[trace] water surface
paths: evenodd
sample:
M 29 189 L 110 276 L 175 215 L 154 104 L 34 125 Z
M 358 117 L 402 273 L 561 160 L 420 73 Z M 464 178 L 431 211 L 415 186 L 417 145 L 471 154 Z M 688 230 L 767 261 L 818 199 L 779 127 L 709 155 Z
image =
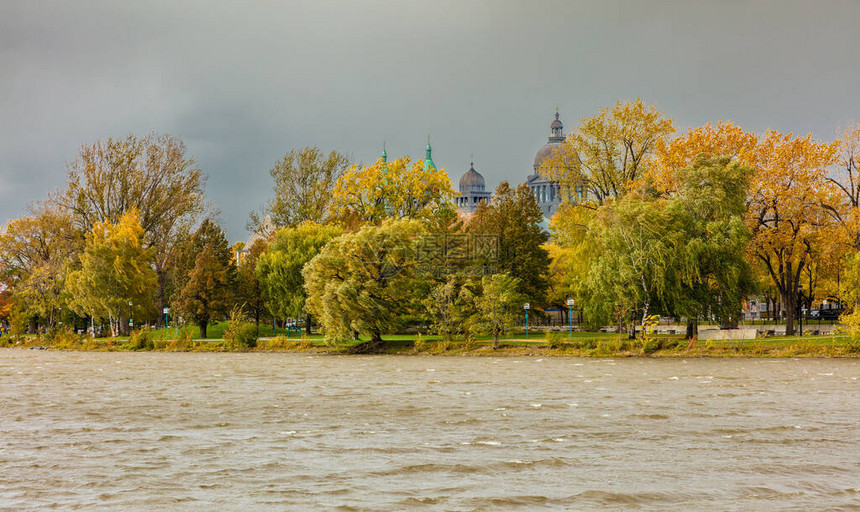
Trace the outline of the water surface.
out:
M 343 357 L 288 354 L 86 353 L 0 349 L 0 509 L 139 510 L 766 510 L 852 509 L 860 506 L 860 360 L 695 359 L 691 360 L 355 356 Z

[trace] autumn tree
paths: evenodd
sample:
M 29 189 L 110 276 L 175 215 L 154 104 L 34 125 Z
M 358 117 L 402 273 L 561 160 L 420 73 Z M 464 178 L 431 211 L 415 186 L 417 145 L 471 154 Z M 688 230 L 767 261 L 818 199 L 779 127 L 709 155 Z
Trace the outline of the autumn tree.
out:
M 326 154 L 317 147 L 308 147 L 298 150 L 292 150 L 279 160 L 269 172 L 274 182 L 275 197 L 270 200 L 265 209 L 277 227 L 291 227 L 306 222 L 320 223 L 328 219 L 335 185 L 349 165 L 349 160 L 346 156 L 335 151 Z M 259 214 L 252 212 L 250 223 L 255 229 L 260 223 L 261 219 Z
M 525 183 L 513 190 L 507 182 L 502 182 L 497 188 L 490 204 L 480 203 L 467 227 L 467 233 L 495 236 L 498 240 L 498 259 L 496 263 L 499 272 L 507 273 L 518 280 L 518 291 L 531 301 L 541 306 L 545 305 L 548 285 L 549 259 L 548 252 L 543 246 L 550 236 L 541 226 L 543 216 L 534 196 Z
M 305 304 L 308 297 L 302 272 L 305 265 L 317 255 L 328 242 L 342 234 L 342 229 L 332 225 L 324 225 L 307 222 L 297 226 L 278 230 L 272 238 L 269 250 L 258 259 L 255 268 L 255 274 L 260 285 L 266 307 L 273 316 L 280 319 L 306 317 L 306 333 L 311 334 L 311 319 Z
M 640 180 L 653 159 L 655 147 L 661 140 L 675 131 L 672 120 L 659 113 L 654 105 L 648 106 L 640 99 L 627 103 L 617 102 L 613 108 L 601 108 L 596 116 L 583 119 L 556 151 L 545 160 L 540 170 L 543 175 L 559 183 L 563 197 L 576 199 L 579 204 L 593 208 L 603 204 L 610 199 L 617 199 L 627 193 L 632 184 Z
M 453 185 L 444 169 L 437 169 L 433 166 L 425 166 L 422 160 L 411 163 L 407 156 L 390 162 L 380 159 L 370 166 L 352 166 L 336 181 L 333 193 L 332 213 L 339 219 L 348 225 L 360 225 L 364 223 L 377 223 L 386 218 L 431 220 L 440 211 L 450 210 L 452 200 L 455 194 Z
M 831 214 L 842 227 L 841 237 L 853 252 L 860 250 L 860 167 L 860 122 L 854 127 L 845 129 L 840 140 L 836 160 L 836 169 L 827 177 L 827 181 L 839 189 L 842 208 L 831 208 Z
M 519 292 L 521 285 L 518 279 L 506 273 L 483 276 L 481 283 L 481 292 L 473 297 L 476 312 L 475 316 L 476 320 L 475 327 L 479 332 L 484 332 L 493 336 L 493 349 L 498 348 L 499 338 L 508 330 L 514 327 L 520 318 L 524 304 L 527 298 Z
M 173 248 L 204 209 L 204 190 L 205 178 L 193 159 L 187 155 L 187 149 L 181 139 L 168 134 L 152 134 L 143 138 L 132 135 L 122 140 L 111 138 L 82 146 L 76 159 L 68 164 L 68 187 L 51 199 L 69 213 L 83 233 L 90 232 L 97 222 L 117 223 L 122 215 L 134 209 L 138 212 L 140 225 L 144 233 L 141 239 L 144 246 L 154 248 L 154 265 L 158 280 L 156 305 L 159 309 L 168 303 L 166 293 L 168 272 L 174 253 Z
M 721 157 L 728 157 L 742 165 L 755 166 L 757 155 L 758 138 L 753 134 L 730 122 L 719 121 L 715 124 L 709 123 L 701 127 L 691 129 L 681 136 L 670 140 L 663 138 L 656 141 L 655 150 L 655 160 L 646 173 L 646 180 L 659 192 L 665 194 L 676 192 L 679 186 L 676 175 L 680 170 L 692 165 L 700 155 L 712 158 Z
M 414 291 L 417 278 L 415 270 L 416 260 L 413 237 L 423 230 L 417 220 L 385 220 L 380 226 L 368 225 L 352 233 L 346 233 L 332 240 L 304 267 L 303 274 L 308 295 L 306 309 L 318 317 L 325 330 L 326 341 L 334 343 L 352 340 L 354 331 L 371 337 L 371 346 L 382 343 L 382 334 L 389 332 L 400 325 L 401 316 L 407 313 L 420 313 L 420 305 Z
M 42 319 L 50 327 L 54 326 L 60 309 L 66 306 L 66 298 L 64 294 L 66 269 L 78 250 L 78 232 L 74 227 L 70 216 L 46 203 L 38 203 L 29 207 L 29 215 L 9 221 L 0 231 L 0 281 L 6 284 L 14 313 L 26 317 L 18 319 L 25 323 L 27 319 L 32 319 L 31 330 L 35 330 L 37 319 Z
M 838 201 L 836 188 L 832 182 L 827 181 L 826 169 L 834 160 L 838 144 L 813 141 L 811 135 L 799 138 L 769 130 L 756 148 L 757 171 L 754 179 L 745 222 L 753 235 L 748 252 L 770 277 L 779 293 L 786 315 L 786 335 L 794 334 L 795 307 L 798 301 L 798 291 L 804 269 L 809 262 L 813 249 L 823 238 L 833 234 L 831 210 Z
M 152 302 L 151 290 L 155 288 L 157 277 L 152 267 L 153 249 L 144 247 L 143 241 L 144 233 L 136 210 L 132 209 L 119 217 L 118 223 L 96 222 L 87 237 L 83 252 L 79 255 L 80 265 L 69 273 L 66 286 L 71 296 L 70 306 L 78 315 L 109 320 L 113 337 L 120 334 L 121 319 L 130 319 L 135 312 L 145 313 Z
M 208 323 L 214 319 L 225 316 L 234 303 L 234 293 L 236 278 L 236 269 L 227 239 L 222 229 L 210 219 L 206 219 L 196 231 L 183 252 L 183 259 L 193 258 L 193 263 L 183 285 L 174 301 L 174 307 L 178 312 L 198 325 L 201 337 L 206 339 Z
M 255 320 L 258 336 L 261 316 L 266 309 L 263 288 L 255 272 L 257 263 L 267 249 L 266 240 L 258 239 L 251 245 L 237 270 L 236 298 L 244 313 Z
M 193 233 L 187 234 L 184 239 L 180 241 L 174 249 L 173 262 L 171 267 L 170 277 L 172 294 L 170 295 L 171 299 L 175 298 L 185 286 L 196 263 L 197 256 L 201 253 L 206 245 L 211 245 L 221 261 L 228 262 L 234 261 L 234 253 L 227 240 L 223 228 L 210 218 L 205 218 Z M 235 265 L 229 269 L 231 287 L 235 282 Z

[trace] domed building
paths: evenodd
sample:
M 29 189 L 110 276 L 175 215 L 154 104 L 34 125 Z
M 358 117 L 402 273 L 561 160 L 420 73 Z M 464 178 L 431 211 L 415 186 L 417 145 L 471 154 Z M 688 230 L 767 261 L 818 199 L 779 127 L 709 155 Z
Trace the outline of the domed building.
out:
M 559 118 L 559 114 L 556 110 L 555 117 L 551 124 L 551 134 L 548 138 L 548 142 L 539 149 L 534 160 L 534 173 L 528 176 L 526 183 L 536 198 L 542 213 L 548 220 L 554 215 L 562 200 L 559 185 L 555 182 L 544 177 L 539 172 L 542 164 L 552 154 L 559 149 L 565 138 L 563 134 L 563 125 Z
M 460 196 L 456 197 L 455 200 L 458 210 L 466 214 L 470 214 L 474 212 L 480 202 L 489 202 L 491 193 L 485 190 L 485 180 L 483 176 L 474 169 L 474 163 L 472 162 L 469 169 L 464 173 L 459 182 L 459 186 Z

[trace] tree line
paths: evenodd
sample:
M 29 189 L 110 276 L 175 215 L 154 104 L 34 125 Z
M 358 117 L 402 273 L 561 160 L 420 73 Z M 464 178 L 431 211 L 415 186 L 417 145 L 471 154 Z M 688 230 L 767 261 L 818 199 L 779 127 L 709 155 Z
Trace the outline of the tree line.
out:
M 453 201 L 456 193 L 446 171 L 405 158 L 353 165 L 346 156 L 312 147 L 290 151 L 271 168 L 273 198 L 250 216 L 249 227 L 256 231 L 267 217 L 275 227 L 250 246 L 229 243 L 205 199 L 205 177 L 178 137 L 157 134 L 85 144 L 70 164 L 66 187 L 31 205 L 25 216 L 9 221 L 0 232 L 0 318 L 18 332 L 107 325 L 114 336 L 130 332 L 133 321 L 161 322 L 163 308 L 199 326 L 203 338 L 210 322 L 237 315 L 251 322 L 302 320 L 306 329 L 319 325 L 330 343 L 343 343 L 363 336 L 378 344 L 384 334 L 409 330 L 438 333 L 448 340 L 489 333 L 497 340 L 521 321 L 525 302 L 537 316 L 552 308 L 564 311 L 572 297 L 591 327 L 614 325 L 633 334 L 655 313 L 685 320 L 692 338 L 701 320 L 735 326 L 753 294 L 765 297 L 785 316 L 787 333 L 792 334 L 798 304 L 809 308 L 827 298 L 853 306 L 860 281 L 857 155 L 860 150 L 860 124 L 846 130 L 840 140 L 827 142 L 773 131 L 756 134 L 724 121 L 676 134 L 673 120 L 640 100 L 601 109 L 596 115 L 583 119 L 542 165 L 540 172 L 560 185 L 563 200 L 547 231 L 535 198 L 526 185 L 499 184 L 491 200 L 469 216 L 459 215 Z M 860 326 L 851 314 L 845 322 Z

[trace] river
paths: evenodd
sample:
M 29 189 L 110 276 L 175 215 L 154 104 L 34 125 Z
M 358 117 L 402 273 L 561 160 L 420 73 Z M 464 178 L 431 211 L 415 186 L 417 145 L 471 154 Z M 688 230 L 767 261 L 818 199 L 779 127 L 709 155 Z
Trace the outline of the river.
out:
M 813 510 L 860 508 L 860 361 L 811 359 L 616 359 L 356 356 L 310 356 L 301 354 L 165 353 L 94 353 L 1 349 L 0 354 L 0 510 L 353 510 Z

